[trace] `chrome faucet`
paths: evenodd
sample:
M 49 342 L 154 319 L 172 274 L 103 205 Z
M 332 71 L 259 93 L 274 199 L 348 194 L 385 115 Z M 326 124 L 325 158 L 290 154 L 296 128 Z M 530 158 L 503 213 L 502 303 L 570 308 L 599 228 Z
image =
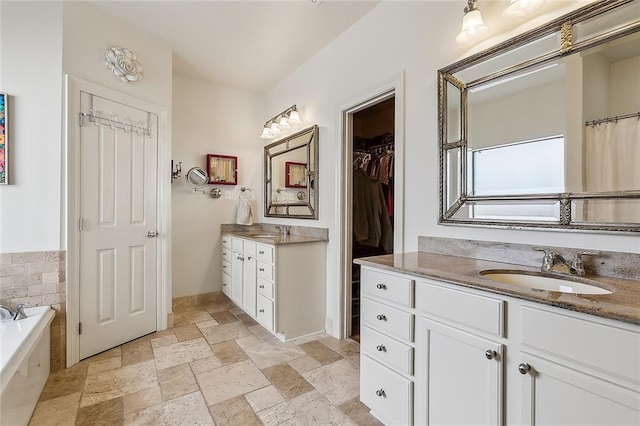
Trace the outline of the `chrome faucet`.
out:
M 586 274 L 582 256 L 588 255 L 589 256 L 595 256 L 599 254 L 598 252 L 593 252 L 587 251 L 581 252 L 575 255 L 569 264 L 560 253 L 552 249 L 549 249 L 537 247 L 532 247 L 533 250 L 542 251 L 545 253 L 543 257 L 541 268 L 541 272 L 562 272 L 582 276 Z M 566 271 L 559 270 L 561 271 L 554 270 L 556 265 L 563 265 L 566 269 Z
M 4 305 L 0 305 L 0 308 L 6 310 L 10 314 L 13 319 L 14 320 L 18 320 L 25 319 L 28 317 L 24 311 L 24 307 L 28 306 L 28 304 L 24 303 L 22 303 L 17 305 L 15 309 L 10 307 L 11 306 Z
M 275 226 L 275 227 L 279 232 L 282 237 L 285 237 L 290 234 L 290 230 L 289 227 L 285 226 L 283 226 L 277 225 L 279 226 Z

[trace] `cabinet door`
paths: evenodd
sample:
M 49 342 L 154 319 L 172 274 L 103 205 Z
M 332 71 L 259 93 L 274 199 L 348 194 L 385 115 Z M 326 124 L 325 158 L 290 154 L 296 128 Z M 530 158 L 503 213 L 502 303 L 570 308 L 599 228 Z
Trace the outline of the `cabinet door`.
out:
M 256 258 L 251 256 L 245 256 L 245 259 L 243 263 L 243 280 L 242 303 L 243 310 L 252 317 L 256 317 L 256 286 L 257 282 L 256 271 Z
M 230 296 L 233 301 L 239 306 L 242 306 L 243 277 L 244 261 L 244 256 L 240 253 L 234 251 L 232 255 L 231 293 Z
M 229 297 L 231 297 L 231 291 L 232 281 L 231 276 L 223 272 L 222 277 L 222 290 L 225 295 Z
M 427 401 L 416 401 L 416 406 L 427 410 L 426 417 L 428 425 L 457 424 L 468 424 L 501 425 L 503 416 L 503 346 L 488 339 L 426 319 L 421 319 L 420 332 L 425 334 L 419 338 L 422 349 L 416 362 L 426 365 L 426 377 L 422 378 L 427 383 L 419 383 L 418 386 L 425 386 L 420 393 Z
M 522 425 L 640 425 L 640 394 L 631 390 L 583 373 L 551 361 L 545 360 L 532 355 L 522 353 L 520 358 L 524 362 L 518 365 L 519 372 L 522 376 Z

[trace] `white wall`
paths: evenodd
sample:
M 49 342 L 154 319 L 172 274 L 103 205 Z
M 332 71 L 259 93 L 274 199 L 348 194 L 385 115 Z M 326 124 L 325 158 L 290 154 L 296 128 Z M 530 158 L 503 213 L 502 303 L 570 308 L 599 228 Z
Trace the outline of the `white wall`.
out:
M 213 85 L 175 75 L 173 83 L 173 148 L 172 157 L 175 163 L 182 161 L 183 175 L 192 167 L 197 166 L 206 170 L 206 153 L 238 156 L 238 186 L 215 185 L 224 192 L 232 191 L 232 199 L 214 199 L 188 187 L 183 178 L 175 181 L 172 185 L 173 244 L 173 297 L 189 296 L 221 290 L 221 256 L 220 225 L 224 223 L 234 223 L 236 218 L 238 191 L 240 186 L 251 188 L 253 195 L 254 222 L 261 222 L 260 206 L 262 198 L 262 165 L 263 145 L 259 135 L 264 118 L 262 96 L 250 92 Z M 215 186 L 207 186 L 207 191 Z
M 335 327 L 328 332 L 338 333 L 340 286 L 340 244 L 336 208 L 340 193 L 338 153 L 341 149 L 339 107 L 348 103 L 404 72 L 405 76 L 405 251 L 417 250 L 417 237 L 421 235 L 483 240 L 632 252 L 640 251 L 638 237 L 580 233 L 525 231 L 444 226 L 437 225 L 438 173 L 437 120 L 437 69 L 455 61 L 463 53 L 454 40 L 462 18 L 458 2 L 384 2 L 269 92 L 267 102 L 269 110 L 277 110 L 277 106 L 295 103 L 305 106 L 305 119 L 320 126 L 320 208 L 318 221 L 304 225 L 330 227 L 330 239 L 327 251 L 327 315 Z M 282 219 L 278 222 L 303 223 Z M 533 25 L 541 20 L 531 20 Z
M 640 71 L 640 56 L 636 56 L 628 59 L 611 64 L 611 96 L 610 115 L 614 116 L 633 113 L 640 112 Z
M 18 2 L 0 2 L 0 90 L 10 95 L 9 118 L 9 185 L 0 185 L 0 252 L 13 252 L 55 250 L 62 248 L 61 239 L 62 204 L 61 177 L 62 149 L 61 145 L 62 83 L 62 5 L 58 3 Z

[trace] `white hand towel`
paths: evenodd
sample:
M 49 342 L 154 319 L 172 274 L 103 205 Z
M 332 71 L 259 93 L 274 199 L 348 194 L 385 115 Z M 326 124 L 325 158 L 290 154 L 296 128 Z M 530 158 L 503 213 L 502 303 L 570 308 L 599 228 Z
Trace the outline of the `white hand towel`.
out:
M 236 223 L 240 225 L 253 225 L 252 217 L 251 204 L 250 198 L 245 198 L 239 197 L 239 201 L 237 215 Z

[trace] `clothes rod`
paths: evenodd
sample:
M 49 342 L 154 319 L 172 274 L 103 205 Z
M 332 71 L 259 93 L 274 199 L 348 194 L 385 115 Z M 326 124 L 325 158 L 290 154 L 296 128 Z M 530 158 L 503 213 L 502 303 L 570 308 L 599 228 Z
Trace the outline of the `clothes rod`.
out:
M 636 112 L 638 113 L 633 113 L 619 116 L 611 117 L 595 120 L 585 122 L 585 125 L 595 125 L 607 122 L 616 122 L 619 120 L 636 117 L 640 119 L 640 112 Z

